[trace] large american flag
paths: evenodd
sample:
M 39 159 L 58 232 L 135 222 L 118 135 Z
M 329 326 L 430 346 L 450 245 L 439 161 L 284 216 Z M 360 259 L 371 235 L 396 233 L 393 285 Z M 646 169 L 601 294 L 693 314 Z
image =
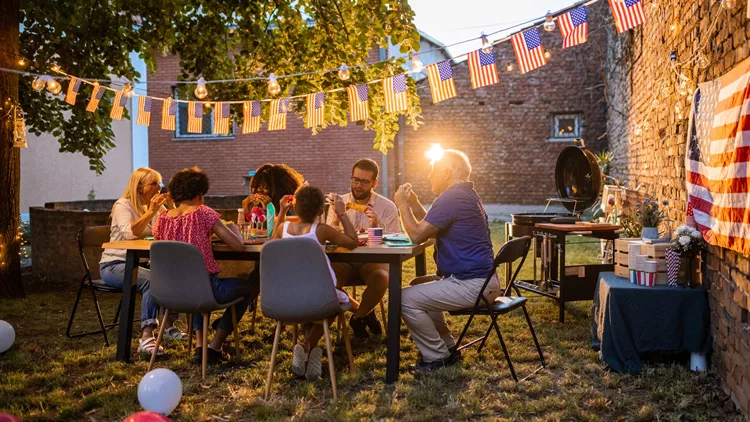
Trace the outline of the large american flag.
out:
M 230 103 L 226 102 L 217 102 L 214 111 L 214 134 L 229 135 L 231 123 L 232 124 L 230 116 Z
M 243 101 L 243 117 L 242 134 L 259 132 L 260 128 L 261 112 L 261 101 Z
M 138 107 L 136 123 L 140 125 L 146 126 L 150 126 L 150 120 L 152 108 L 152 98 L 144 96 L 138 96 Z
M 93 88 L 90 100 L 86 107 L 86 111 L 90 112 L 94 112 L 98 106 L 99 103 L 105 92 L 105 88 L 99 85 L 100 84 L 95 84 Z
M 427 66 L 427 74 L 433 103 L 437 103 L 441 101 L 455 97 L 457 95 L 453 75 L 452 68 L 450 60 L 446 60 L 438 63 Z
M 500 82 L 499 81 L 496 64 L 496 60 L 493 51 L 486 53 L 479 49 L 468 54 L 468 64 L 470 75 L 472 89 L 476 89 L 485 86 Z
M 320 92 L 307 95 L 307 127 L 309 128 L 322 125 L 324 120 L 324 111 L 326 96 L 326 92 Z
M 746 59 L 728 73 L 717 80 L 701 83 L 695 95 L 690 120 L 688 146 L 686 154 L 686 181 L 688 197 L 688 207 L 692 210 L 697 227 L 710 244 L 736 251 L 746 255 L 750 253 L 750 59 Z
M 188 118 L 187 133 L 202 133 L 203 125 L 203 103 L 190 101 L 188 104 Z
M 116 91 L 115 97 L 112 106 L 110 116 L 113 119 L 118 120 L 122 120 L 124 107 L 127 103 L 128 99 L 124 94 L 123 89 Z
M 618 33 L 621 33 L 637 26 L 645 22 L 645 15 L 643 9 L 641 0 L 608 0 L 613 14 Z
M 76 98 L 81 86 L 82 81 L 75 77 L 71 77 L 65 99 L 65 102 L 72 105 L 75 105 Z
M 177 102 L 173 101 L 171 98 L 172 97 L 162 100 L 162 113 L 161 128 L 165 130 L 175 130 L 176 126 L 175 124 L 176 118 L 177 106 Z
M 358 85 L 351 85 L 347 87 L 347 91 L 349 102 L 349 107 L 350 121 L 354 122 L 362 120 L 367 120 L 369 117 L 369 108 L 368 104 L 369 94 L 369 88 L 367 84 L 362 84 Z
M 588 40 L 588 16 L 586 6 L 581 6 L 581 7 L 574 9 L 558 18 L 558 22 L 563 40 L 563 49 L 584 43 Z
M 286 129 L 287 113 L 289 108 L 290 98 L 282 98 L 273 100 L 272 99 L 269 114 L 269 120 L 268 129 L 269 131 L 282 130 Z
M 400 74 L 383 80 L 383 88 L 385 96 L 385 112 L 394 112 L 407 109 L 406 77 L 405 74 Z
M 513 47 L 518 63 L 520 73 L 524 74 L 546 64 L 543 47 L 542 48 L 540 35 L 537 28 L 533 27 L 525 31 L 514 34 L 511 38 Z

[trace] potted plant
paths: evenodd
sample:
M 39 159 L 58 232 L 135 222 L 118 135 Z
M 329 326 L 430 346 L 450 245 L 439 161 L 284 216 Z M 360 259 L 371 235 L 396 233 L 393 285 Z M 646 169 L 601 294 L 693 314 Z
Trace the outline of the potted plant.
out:
M 645 200 L 641 203 L 637 203 L 635 206 L 634 218 L 639 223 L 642 228 L 641 238 L 645 239 L 650 239 L 654 240 L 659 238 L 658 228 L 664 219 L 665 215 L 656 199 L 653 199 L 647 196 Z M 664 200 L 661 204 L 664 206 L 668 206 L 668 201 Z
M 705 247 L 705 242 L 700 231 L 687 225 L 683 225 L 678 227 L 673 236 L 672 246 L 666 251 L 665 256 L 667 263 L 669 285 L 685 284 L 686 281 L 689 287 L 695 277 L 693 266 L 693 261 L 701 252 Z

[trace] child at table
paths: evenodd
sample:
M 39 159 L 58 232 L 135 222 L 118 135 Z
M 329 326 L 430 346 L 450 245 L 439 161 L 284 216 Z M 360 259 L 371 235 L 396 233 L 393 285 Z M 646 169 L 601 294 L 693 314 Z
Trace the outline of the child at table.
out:
M 244 244 L 238 227 L 233 224 L 226 226 L 220 218 L 219 213 L 204 204 L 204 196 L 209 188 L 209 178 L 201 170 L 196 168 L 181 170 L 173 176 L 169 184 L 169 192 L 177 208 L 161 212 L 152 231 L 156 240 L 182 241 L 196 245 L 200 251 L 207 268 L 214 297 L 218 303 L 228 303 L 243 295 L 244 300 L 234 305 L 238 322 L 247 308 L 252 290 L 246 280 L 231 278 L 218 278 L 220 269 L 214 258 L 211 243 L 213 233 L 233 250 L 244 250 Z M 207 349 L 207 362 L 212 363 L 230 359 L 222 350 L 223 342 L 233 330 L 231 308 L 227 308 L 221 318 L 215 335 Z M 203 317 L 198 313 L 194 313 L 193 323 L 196 334 L 196 347 L 194 357 L 195 362 L 202 362 L 202 341 Z
M 333 194 L 328 195 L 333 201 L 336 214 L 339 218 L 344 228 L 344 233 L 331 226 L 317 221 L 323 212 L 326 200 L 325 196 L 319 188 L 305 184 L 296 191 L 294 197 L 288 195 L 281 198 L 279 220 L 272 236 L 273 239 L 297 237 L 305 237 L 314 239 L 319 242 L 322 248 L 328 242 L 349 249 L 354 249 L 359 245 L 358 236 L 346 213 L 345 203 L 339 195 Z M 324 333 L 322 325 L 309 322 L 302 325 L 305 336 L 305 343 L 294 345 L 293 352 L 292 372 L 296 375 L 304 376 L 309 380 L 313 380 L 321 376 L 322 350 L 317 346 Z M 336 289 L 342 309 L 353 311 L 358 310 L 359 304 L 353 300 L 343 291 Z M 292 205 L 300 221 L 293 222 L 286 221 L 286 215 Z M 328 266 L 335 288 L 336 284 L 336 276 L 328 261 Z

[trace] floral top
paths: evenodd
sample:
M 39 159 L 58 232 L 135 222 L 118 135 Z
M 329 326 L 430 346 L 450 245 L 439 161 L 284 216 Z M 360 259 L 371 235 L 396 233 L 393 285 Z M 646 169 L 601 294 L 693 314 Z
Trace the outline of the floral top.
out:
M 209 274 L 217 274 L 221 271 L 214 258 L 211 244 L 212 228 L 216 221 L 220 219 L 220 214 L 206 205 L 200 205 L 192 212 L 175 217 L 170 217 L 166 212 L 162 212 L 159 216 L 153 228 L 153 233 L 156 240 L 166 240 L 187 242 L 197 246 L 203 256 L 205 264 Z

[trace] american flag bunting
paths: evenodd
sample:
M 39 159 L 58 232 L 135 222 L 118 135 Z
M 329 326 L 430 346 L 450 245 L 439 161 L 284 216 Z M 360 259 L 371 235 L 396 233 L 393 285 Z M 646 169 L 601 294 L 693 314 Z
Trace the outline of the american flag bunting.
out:
M 307 97 L 307 127 L 309 128 L 322 125 L 324 120 L 324 111 L 326 96 L 326 92 L 318 92 L 320 93 L 308 94 Z
M 518 63 L 520 73 L 524 74 L 546 64 L 544 53 L 538 28 L 534 27 L 524 31 L 512 35 L 511 40 Z
M 150 122 L 152 107 L 152 98 L 144 96 L 138 96 L 138 103 L 136 123 L 140 125 L 146 126 L 150 126 Z
M 559 17 L 558 22 L 563 40 L 563 49 L 584 43 L 588 40 L 588 16 L 586 6 L 581 6 Z
M 177 102 L 173 101 L 171 97 L 166 99 L 162 100 L 162 113 L 161 128 L 165 130 L 176 130 L 176 122 Z
M 219 102 L 215 104 L 214 115 L 214 134 L 227 135 L 229 134 L 231 124 L 230 103 L 226 102 Z
M 276 99 L 271 101 L 269 117 L 268 131 L 282 130 L 286 129 L 287 113 L 288 112 L 290 99 L 288 98 L 283 98 L 281 99 Z
M 641 0 L 608 0 L 613 14 L 618 33 L 621 33 L 637 26 L 645 22 L 645 16 Z
M 97 84 L 95 84 L 92 91 L 91 97 L 88 104 L 87 103 L 86 111 L 90 112 L 94 112 L 97 108 L 99 103 L 105 92 L 105 88 Z
M 243 117 L 242 134 L 259 132 L 260 128 L 261 112 L 261 101 L 245 101 L 243 104 Z
M 187 133 L 202 133 L 203 129 L 203 103 L 190 101 L 188 104 L 188 118 Z
M 369 118 L 369 107 L 368 103 L 369 97 L 369 86 L 366 84 L 362 84 L 358 85 L 351 85 L 347 87 L 347 91 L 349 102 L 349 113 L 351 122 L 366 120 Z
M 124 108 L 127 103 L 129 97 L 125 96 L 123 90 L 117 90 L 115 96 L 112 106 L 110 116 L 113 119 L 118 120 L 122 120 Z
M 498 83 L 499 81 L 496 64 L 496 60 L 493 51 L 486 53 L 479 49 L 468 54 L 468 64 L 470 75 L 472 89 L 475 89 L 489 85 Z
M 400 74 L 383 80 L 383 88 L 385 96 L 385 112 L 394 112 L 407 109 L 406 77 L 405 74 Z
M 71 77 L 65 99 L 65 102 L 74 106 L 77 98 L 77 95 L 80 89 L 82 81 L 75 77 Z
M 451 62 L 448 60 L 429 65 L 426 69 L 433 103 L 437 103 L 441 101 L 455 97 L 457 95 L 454 81 Z

